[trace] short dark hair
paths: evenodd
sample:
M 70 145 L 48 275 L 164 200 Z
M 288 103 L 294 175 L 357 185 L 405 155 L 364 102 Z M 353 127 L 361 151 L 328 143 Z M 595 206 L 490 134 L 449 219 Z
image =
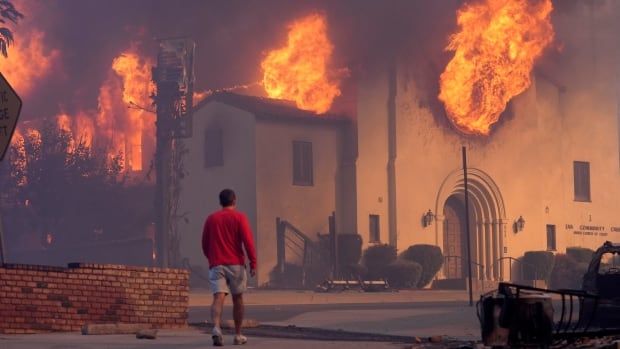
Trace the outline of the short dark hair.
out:
M 236 202 L 236 196 L 235 192 L 231 189 L 225 189 L 220 192 L 219 197 L 220 205 L 223 207 L 228 207 L 234 205 Z

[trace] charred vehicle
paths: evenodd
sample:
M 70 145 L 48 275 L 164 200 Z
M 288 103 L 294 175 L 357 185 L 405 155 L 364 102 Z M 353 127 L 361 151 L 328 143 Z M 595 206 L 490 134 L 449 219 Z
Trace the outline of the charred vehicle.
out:
M 594 254 L 583 279 L 583 291 L 598 296 L 597 300 L 585 299 L 580 312 L 581 317 L 592 316 L 592 327 L 604 328 L 618 327 L 620 323 L 620 244 L 606 241 Z

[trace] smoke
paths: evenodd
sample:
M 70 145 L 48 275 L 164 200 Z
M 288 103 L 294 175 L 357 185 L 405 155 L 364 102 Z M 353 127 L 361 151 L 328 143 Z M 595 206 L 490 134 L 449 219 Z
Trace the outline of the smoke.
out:
M 449 57 L 444 48 L 450 35 L 456 27 L 456 11 L 463 1 L 422 1 L 394 0 L 387 3 L 373 0 L 301 0 L 297 1 L 279 0 L 184 0 L 181 6 L 170 0 L 110 0 L 103 3 L 97 0 L 19 0 L 14 3 L 27 17 L 14 29 L 18 45 L 31 39 L 33 33 L 42 32 L 43 53 L 52 59 L 46 74 L 32 77 L 31 85 L 22 96 L 24 100 L 23 118 L 28 119 L 53 116 L 63 112 L 70 114 L 97 109 L 99 89 L 108 77 L 112 60 L 137 43 L 137 50 L 145 57 L 155 58 L 158 38 L 189 36 L 196 40 L 196 90 L 215 89 L 255 82 L 261 80 L 260 63 L 268 50 L 281 46 L 285 42 L 287 24 L 311 12 L 324 12 L 328 19 L 329 35 L 335 47 L 332 65 L 336 68 L 348 68 L 353 82 L 358 76 L 385 69 L 386 62 L 395 57 L 413 63 L 412 77 L 429 90 L 436 89 L 436 82 Z M 554 22 L 567 22 L 573 13 L 592 10 L 596 12 L 618 10 L 611 0 L 595 1 L 555 0 Z M 558 31 L 558 41 L 564 45 L 563 52 L 550 51 L 551 59 L 543 59 L 540 68 L 556 76 L 552 62 L 560 55 L 572 54 L 587 37 L 566 27 Z M 10 47 L 9 60 L 18 57 Z M 430 104 L 437 92 L 433 90 L 428 99 Z M 609 29 L 610 36 L 617 25 Z

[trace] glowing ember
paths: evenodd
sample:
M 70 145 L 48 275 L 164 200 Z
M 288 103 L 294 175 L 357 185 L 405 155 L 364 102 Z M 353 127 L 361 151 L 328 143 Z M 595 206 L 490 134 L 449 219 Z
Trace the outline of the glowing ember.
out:
M 447 50 L 454 51 L 454 56 L 440 77 L 440 91 L 439 98 L 444 104 L 449 118 L 458 129 L 467 134 L 489 135 L 490 127 L 497 121 L 511 98 L 521 93 L 531 85 L 530 74 L 535 61 L 555 37 L 549 14 L 553 11 L 551 0 L 483 0 L 476 3 L 466 4 L 458 11 L 457 22 L 461 30 L 451 37 Z
M 328 76 L 328 64 L 333 51 L 333 46 L 327 36 L 327 26 L 325 16 L 317 14 L 313 14 L 296 21 L 289 26 L 287 46 L 270 52 L 261 63 L 263 74 L 263 85 L 269 97 L 280 99 L 294 100 L 299 108 L 314 111 L 318 113 L 324 113 L 328 111 L 335 97 L 340 96 L 339 79 L 333 80 Z

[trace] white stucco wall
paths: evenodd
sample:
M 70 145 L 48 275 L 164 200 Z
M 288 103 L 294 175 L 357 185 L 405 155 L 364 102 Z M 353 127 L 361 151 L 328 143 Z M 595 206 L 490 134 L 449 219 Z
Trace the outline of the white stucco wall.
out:
M 370 235 L 369 228 L 369 214 L 375 214 L 380 216 L 380 237 L 381 243 L 389 243 L 388 218 L 388 178 L 387 174 L 388 158 L 388 123 L 387 116 L 388 82 L 387 69 L 381 73 L 368 74 L 359 79 L 357 117 L 357 132 L 358 154 L 356 165 L 357 207 L 357 233 L 361 235 L 365 246 L 368 245 Z
M 242 110 L 217 102 L 211 102 L 195 112 L 193 122 L 193 136 L 185 141 L 189 153 L 185 156 L 185 167 L 188 173 L 182 182 L 182 190 L 180 198 L 179 212 L 187 214 L 188 223 L 180 222 L 181 239 L 180 246 L 182 258 L 188 258 L 191 264 L 204 267 L 208 265 L 201 249 L 201 240 L 203 224 L 208 214 L 221 208 L 218 199 L 219 192 L 226 187 L 235 190 L 238 200 L 238 209 L 244 212 L 248 218 L 255 233 L 257 225 L 256 194 L 256 187 L 255 120 L 253 115 Z M 207 128 L 212 125 L 218 125 L 223 131 L 223 166 L 206 168 L 205 163 L 205 133 Z
M 316 239 L 316 233 L 327 234 L 329 229 L 328 218 L 336 208 L 336 188 L 340 149 L 338 128 L 332 125 L 317 125 L 295 122 L 288 123 L 260 120 L 256 126 L 256 158 L 257 222 L 259 258 L 260 269 L 258 277 L 260 285 L 268 281 L 268 274 L 276 264 L 276 216 L 289 221 L 312 239 Z M 293 141 L 305 141 L 312 142 L 314 174 L 314 186 L 293 186 Z

